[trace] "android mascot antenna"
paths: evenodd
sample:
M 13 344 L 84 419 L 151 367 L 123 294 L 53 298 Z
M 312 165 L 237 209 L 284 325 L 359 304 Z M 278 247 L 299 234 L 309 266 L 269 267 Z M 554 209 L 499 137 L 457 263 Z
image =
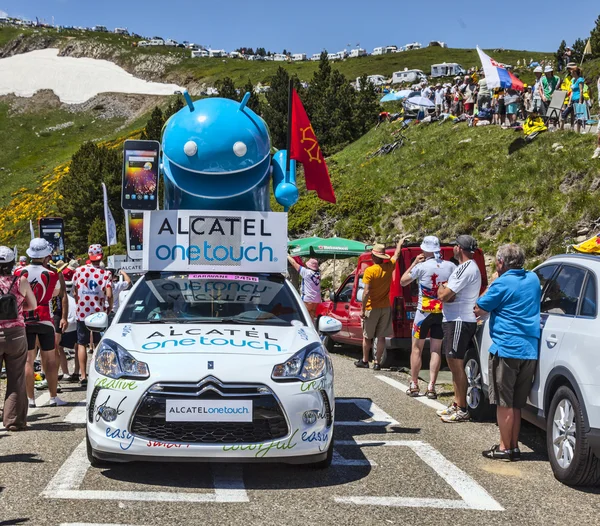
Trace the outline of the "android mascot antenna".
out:
M 269 185 L 272 178 L 276 201 L 287 210 L 298 201 L 298 191 L 296 185 L 296 163 L 292 160 L 286 173 L 287 151 L 281 150 L 271 156 L 271 143 L 269 131 L 265 121 L 247 106 L 251 93 L 246 93 L 241 102 L 220 98 L 206 98 L 194 102 L 186 90 L 183 95 L 187 104 L 167 121 L 163 131 L 162 142 L 162 169 L 165 185 L 164 210 L 215 210 L 270 211 L 270 192 Z

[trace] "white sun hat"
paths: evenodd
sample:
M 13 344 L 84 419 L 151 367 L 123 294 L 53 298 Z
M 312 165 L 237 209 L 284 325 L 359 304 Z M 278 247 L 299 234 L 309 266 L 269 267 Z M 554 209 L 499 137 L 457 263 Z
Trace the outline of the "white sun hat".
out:
M 52 248 L 48 241 L 42 238 L 35 238 L 31 240 L 30 245 L 26 252 L 29 257 L 33 259 L 42 259 L 52 254 Z
M 434 253 L 440 251 L 440 243 L 439 239 L 435 236 L 426 236 L 423 240 L 422 245 L 421 243 L 420 248 L 423 252 Z

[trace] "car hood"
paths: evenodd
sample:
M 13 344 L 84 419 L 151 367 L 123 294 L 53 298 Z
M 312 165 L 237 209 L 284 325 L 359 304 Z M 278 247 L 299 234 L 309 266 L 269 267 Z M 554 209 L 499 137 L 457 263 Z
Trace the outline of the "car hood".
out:
M 263 325 L 191 324 L 118 324 L 110 327 L 103 337 L 116 342 L 128 351 L 153 354 L 197 354 L 201 353 L 247 355 L 274 355 L 291 354 L 314 342 L 319 342 L 320 338 L 314 328 L 303 326 L 288 326 L 284 327 Z

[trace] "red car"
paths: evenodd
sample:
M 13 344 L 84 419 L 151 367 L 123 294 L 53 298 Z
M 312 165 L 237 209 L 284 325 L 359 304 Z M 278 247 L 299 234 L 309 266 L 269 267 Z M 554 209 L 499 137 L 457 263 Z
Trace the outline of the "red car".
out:
M 330 292 L 330 300 L 320 303 L 317 309 L 317 317 L 328 315 L 342 322 L 342 330 L 328 340 L 329 346 L 335 342 L 353 345 L 362 346 L 362 325 L 360 316 L 362 297 L 362 277 L 366 268 L 373 264 L 369 251 L 359 257 L 357 266 L 353 273 L 349 275 L 336 292 Z M 393 336 L 386 339 L 386 351 L 382 360 L 382 366 L 389 365 L 388 350 L 411 350 L 412 325 L 418 303 L 418 284 L 414 281 L 404 288 L 400 284 L 401 277 L 417 255 L 422 252 L 418 244 L 408 244 L 403 246 L 393 274 L 389 297 L 394 314 L 393 321 Z M 486 289 L 488 284 L 483 252 L 479 248 L 475 254 L 475 260 L 480 270 L 482 277 L 481 293 Z M 453 258 L 453 246 L 448 244 L 442 244 L 441 250 L 443 258 L 456 262 Z M 393 255 L 396 248 L 387 248 L 386 253 Z

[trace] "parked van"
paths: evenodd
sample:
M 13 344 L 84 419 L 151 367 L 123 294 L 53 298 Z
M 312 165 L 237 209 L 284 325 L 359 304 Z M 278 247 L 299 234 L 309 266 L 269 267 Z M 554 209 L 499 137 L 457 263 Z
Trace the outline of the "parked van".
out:
M 329 337 L 328 345 L 331 350 L 334 342 L 362 346 L 362 321 L 360 315 L 364 285 L 361 280 L 365 270 L 372 265 L 371 253 L 367 252 L 359 257 L 356 269 L 349 275 L 336 292 L 330 292 L 330 299 L 319 304 L 316 317 L 329 316 L 338 320 L 342 323 L 342 329 L 337 334 Z M 422 251 L 419 244 L 407 244 L 402 247 L 401 253 L 394 270 L 389 298 L 393 313 L 393 336 L 386 338 L 386 349 L 381 365 L 385 367 L 389 365 L 391 361 L 390 351 L 402 350 L 409 351 L 411 347 L 412 327 L 418 303 L 418 284 L 414 282 L 404 288 L 400 284 L 401 277 L 412 262 Z M 480 270 L 482 277 L 481 293 L 487 288 L 488 283 L 483 252 L 479 248 L 475 254 L 475 260 Z M 453 246 L 449 244 L 442 244 L 442 257 L 447 260 L 453 260 Z M 386 248 L 386 254 L 394 255 L 395 248 Z
M 349 58 L 356 58 L 360 57 L 367 56 L 367 52 L 365 49 L 359 48 L 355 48 L 350 51 Z
M 464 75 L 466 72 L 460 64 L 456 63 L 444 63 L 440 64 L 435 64 L 431 66 L 431 76 L 435 78 L 440 77 Z
M 392 76 L 392 84 L 403 83 L 417 83 L 423 80 L 427 80 L 427 78 L 423 71 L 415 69 L 410 70 L 406 69 L 402 71 L 394 72 Z

